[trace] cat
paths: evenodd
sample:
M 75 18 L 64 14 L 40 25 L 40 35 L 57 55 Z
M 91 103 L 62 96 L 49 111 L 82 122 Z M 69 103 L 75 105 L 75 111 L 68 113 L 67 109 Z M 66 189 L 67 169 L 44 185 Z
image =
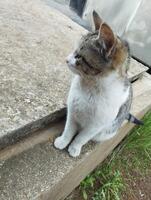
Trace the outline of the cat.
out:
M 63 149 L 69 145 L 68 150 L 70 156 L 75 157 L 79 156 L 83 145 L 84 145 L 91 140 L 99 142 L 109 139 L 116 135 L 124 120 L 126 119 L 137 124 L 141 124 L 141 121 L 138 120 L 129 113 L 132 101 L 132 88 L 127 76 L 127 72 L 129 67 L 130 55 L 128 43 L 114 34 L 112 30 L 99 16 L 94 10 L 93 13 L 93 19 L 95 27 L 95 32 L 90 32 L 82 38 L 77 49 L 73 53 L 68 56 L 67 61 L 69 68 L 75 75 L 70 88 L 67 104 L 67 118 L 65 128 L 61 136 L 55 139 L 54 146 L 59 149 Z

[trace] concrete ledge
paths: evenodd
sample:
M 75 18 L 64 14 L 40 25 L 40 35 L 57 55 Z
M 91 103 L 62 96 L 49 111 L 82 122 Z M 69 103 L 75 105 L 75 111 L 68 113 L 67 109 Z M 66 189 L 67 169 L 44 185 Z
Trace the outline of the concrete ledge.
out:
M 0 1 L 0 44 L 1 48 L 0 55 L 0 66 L 1 70 L 0 75 L 0 149 L 10 144 L 14 143 L 23 137 L 36 130 L 43 127 L 47 124 L 65 115 L 65 105 L 71 79 L 71 75 L 65 63 L 65 58 L 73 49 L 74 45 L 86 31 L 81 27 L 62 14 L 46 5 L 44 1 L 39 1 L 35 0 L 29 1 L 19 0 Z M 146 71 L 146 67 L 139 65 L 133 59 L 129 76 L 131 78 L 135 78 L 145 71 Z

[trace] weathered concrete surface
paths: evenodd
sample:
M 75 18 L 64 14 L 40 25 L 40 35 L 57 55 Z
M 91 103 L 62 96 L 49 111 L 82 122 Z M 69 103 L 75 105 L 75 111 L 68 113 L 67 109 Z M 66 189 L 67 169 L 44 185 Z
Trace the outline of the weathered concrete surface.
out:
M 43 1 L 31 0 L 33 1 L 15 0 L 8 0 L 4 1 L 0 1 L 0 149 L 6 144 L 27 133 L 42 126 L 42 124 L 47 123 L 57 117 L 66 113 L 61 109 L 64 109 L 70 82 L 71 75 L 65 63 L 65 58 L 73 48 L 74 42 L 78 40 L 79 36 L 85 32 L 82 28 L 74 23 L 63 15 L 47 6 Z
M 87 32 L 82 28 L 73 22 L 68 18 L 55 10 L 46 5 L 46 1 L 41 1 L 35 0 L 29 1 L 19 0 L 9 0 L 5 1 L 0 1 L 0 84 L 0 148 L 4 148 L 7 144 L 12 143 L 31 132 L 43 126 L 53 120 L 57 118 L 65 115 L 65 104 L 71 78 L 71 75 L 65 63 L 65 58 L 73 48 L 74 44 L 78 41 L 80 36 Z M 134 77 L 146 69 L 144 66 L 140 65 L 134 61 L 132 61 L 129 77 Z

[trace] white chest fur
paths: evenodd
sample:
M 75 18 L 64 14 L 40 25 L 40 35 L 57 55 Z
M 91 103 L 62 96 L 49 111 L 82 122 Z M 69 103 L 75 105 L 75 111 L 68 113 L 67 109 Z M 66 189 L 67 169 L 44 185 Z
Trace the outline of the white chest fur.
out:
M 127 99 L 129 95 L 129 88 L 124 86 L 124 80 L 119 79 L 118 74 L 112 72 L 108 77 L 104 78 L 98 78 L 95 80 L 84 80 L 80 78 L 77 74 L 73 80 L 69 94 L 68 101 L 68 112 L 67 119 L 64 131 L 62 135 L 56 139 L 54 144 L 56 148 L 63 149 L 71 142 L 69 146 L 68 150 L 70 155 L 74 157 L 79 156 L 82 146 L 88 142 L 89 140 L 102 141 L 109 139 L 115 135 L 116 131 L 112 127 L 113 121 L 116 117 L 121 106 Z M 73 139 L 73 138 L 77 132 L 79 134 Z M 109 131 L 110 134 L 106 134 L 106 131 Z M 72 138 L 73 140 L 71 143 Z
M 87 85 L 87 83 L 82 84 L 81 79 L 78 75 L 74 77 L 69 94 L 68 101 L 68 111 L 81 126 L 87 126 L 87 124 L 93 123 L 97 124 L 97 123 L 101 124 L 108 123 L 112 122 L 116 117 L 121 106 L 127 99 L 129 94 L 129 88 L 125 88 L 124 83 L 124 81 L 119 79 L 117 74 L 116 73 L 112 73 L 107 77 L 100 79 L 97 80 Z

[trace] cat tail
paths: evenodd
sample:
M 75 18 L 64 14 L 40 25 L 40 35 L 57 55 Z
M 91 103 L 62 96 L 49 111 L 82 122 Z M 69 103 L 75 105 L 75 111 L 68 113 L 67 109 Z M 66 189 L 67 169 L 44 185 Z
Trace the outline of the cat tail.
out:
M 137 125 L 144 125 L 144 123 L 140 120 L 136 118 L 136 117 L 129 113 L 127 117 L 126 118 L 128 121 Z

